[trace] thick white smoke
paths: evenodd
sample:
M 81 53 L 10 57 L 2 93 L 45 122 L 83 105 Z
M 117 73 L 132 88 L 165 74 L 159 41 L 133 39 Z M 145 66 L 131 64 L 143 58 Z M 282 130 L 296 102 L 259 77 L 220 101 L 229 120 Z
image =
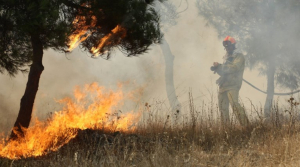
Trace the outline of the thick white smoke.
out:
M 43 62 L 45 69 L 41 76 L 40 84 L 34 107 L 34 115 L 43 118 L 47 117 L 48 113 L 58 110 L 60 106 L 54 101 L 63 97 L 72 95 L 74 86 L 88 83 L 97 82 L 101 85 L 110 88 L 116 88 L 118 82 L 123 82 L 128 81 L 133 84 L 126 85 L 126 89 L 135 89 L 140 87 L 144 87 L 143 95 L 141 101 L 150 103 L 156 100 L 165 101 L 166 108 L 168 108 L 165 86 L 164 73 L 164 61 L 161 51 L 158 46 L 153 45 L 150 51 L 138 57 L 127 58 L 117 50 L 110 60 L 98 59 L 92 59 L 88 53 L 76 49 L 70 54 L 63 54 L 50 50 L 44 51 L 44 58 Z M 197 1 L 189 1 L 189 8 L 185 12 L 181 13 L 175 26 L 170 27 L 165 36 L 175 57 L 174 64 L 174 81 L 178 97 L 184 108 L 188 106 L 188 92 L 192 90 L 194 98 L 194 102 L 196 106 L 201 105 L 203 101 L 208 102 L 216 98 L 217 86 L 214 81 L 219 77 L 210 71 L 210 67 L 214 61 L 221 62 L 225 51 L 222 45 L 222 39 L 219 38 L 216 30 L 212 27 L 208 26 L 204 18 L 198 15 L 198 10 L 194 4 Z M 0 131 L 7 131 L 12 127 L 17 115 L 19 108 L 20 100 L 24 92 L 27 79 L 27 74 L 20 74 L 13 78 L 3 74 L 0 77 L 2 85 L 0 88 Z M 264 103 L 264 95 L 243 83 L 240 93 L 240 98 L 249 109 L 250 104 L 248 98 L 257 106 Z M 258 75 L 258 71 L 253 71 L 245 70 L 244 78 L 250 81 L 255 85 L 262 89 L 266 89 L 266 81 L 264 77 Z M 175 4 L 179 4 L 180 0 L 176 0 Z

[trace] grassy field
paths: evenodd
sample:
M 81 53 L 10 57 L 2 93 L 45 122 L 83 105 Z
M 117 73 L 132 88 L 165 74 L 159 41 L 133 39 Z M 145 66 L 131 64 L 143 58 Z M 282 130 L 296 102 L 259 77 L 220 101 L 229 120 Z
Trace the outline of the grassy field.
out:
M 104 166 L 152 167 L 169 166 L 171 167 L 188 166 L 196 167 L 213 166 L 300 166 L 300 123 L 297 112 L 297 103 L 291 104 L 288 110 L 273 107 L 272 116 L 268 121 L 261 118 L 261 110 L 254 107 L 250 111 L 257 116 L 252 120 L 252 125 L 248 127 L 242 127 L 233 119 L 232 124 L 226 128 L 220 125 L 218 119 L 213 119 L 215 111 L 208 106 L 197 110 L 190 98 L 188 110 L 188 115 L 183 119 L 176 118 L 176 116 L 167 116 L 164 118 L 157 116 L 157 110 L 153 107 L 145 106 L 147 111 L 134 132 L 129 133 L 117 132 L 102 130 L 81 130 L 75 138 L 55 152 L 51 152 L 45 156 L 16 160 L 0 159 L 0 167 L 32 166 L 37 167 L 51 166 L 71 167 L 76 166 L 81 167 Z

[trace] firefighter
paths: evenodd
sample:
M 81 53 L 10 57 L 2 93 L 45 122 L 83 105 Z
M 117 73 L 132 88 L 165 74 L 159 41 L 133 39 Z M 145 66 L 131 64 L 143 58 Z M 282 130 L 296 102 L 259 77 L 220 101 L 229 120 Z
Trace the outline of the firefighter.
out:
M 245 112 L 244 108 L 240 105 L 238 101 L 239 91 L 241 87 L 242 83 L 243 76 L 245 64 L 245 59 L 243 54 L 234 52 L 236 48 L 235 46 L 236 42 L 233 37 L 228 36 L 223 40 L 223 45 L 226 50 L 226 54 L 223 59 L 223 64 L 217 63 L 219 62 L 214 62 L 211 70 L 220 75 L 219 79 L 215 82 L 219 85 L 218 102 L 222 125 L 223 124 L 229 125 L 230 121 L 229 112 L 229 103 L 231 106 L 234 114 L 242 126 L 246 126 L 249 125 L 249 121 Z

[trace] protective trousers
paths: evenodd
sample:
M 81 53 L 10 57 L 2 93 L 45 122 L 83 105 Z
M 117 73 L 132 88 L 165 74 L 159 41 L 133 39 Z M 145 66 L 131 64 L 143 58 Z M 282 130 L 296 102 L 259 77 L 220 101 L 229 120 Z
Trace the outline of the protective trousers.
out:
M 238 102 L 238 98 L 239 90 L 233 89 L 234 90 L 230 90 L 223 92 L 219 92 L 218 97 L 219 110 L 221 115 L 221 120 L 222 124 L 228 125 L 230 124 L 229 109 L 229 102 L 231 106 L 234 114 L 242 126 L 246 126 L 249 125 L 249 121 L 246 114 L 244 109 Z

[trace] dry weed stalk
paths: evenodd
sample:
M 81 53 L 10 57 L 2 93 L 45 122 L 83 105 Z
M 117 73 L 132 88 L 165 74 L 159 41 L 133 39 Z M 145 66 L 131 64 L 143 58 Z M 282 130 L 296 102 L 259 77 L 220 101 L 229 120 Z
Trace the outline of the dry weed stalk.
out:
M 177 122 L 172 121 L 170 114 L 163 118 L 159 117 L 158 113 L 164 110 L 152 104 L 148 104 L 143 108 L 146 110 L 142 120 L 134 133 L 128 134 L 111 131 L 105 131 L 101 130 L 95 131 L 88 130 L 80 132 L 76 139 L 72 140 L 69 144 L 63 147 L 58 152 L 53 152 L 47 156 L 17 160 L 13 161 L 8 159 L 0 159 L 0 166 L 42 166 L 78 166 L 82 167 L 99 166 L 126 166 L 130 167 L 139 166 L 151 167 L 162 166 L 255 166 L 298 166 L 300 159 L 299 155 L 300 149 L 300 127 L 297 107 L 300 104 L 294 100 L 290 99 L 288 110 L 280 109 L 277 105 L 272 108 L 273 117 L 267 121 L 262 118 L 260 109 L 251 103 L 251 109 L 249 112 L 255 116 L 252 120 L 252 125 L 248 128 L 243 128 L 234 120 L 230 126 L 226 127 L 221 127 L 217 119 L 213 119 L 217 112 L 217 108 L 213 108 L 214 104 L 207 105 L 204 103 L 199 107 L 201 112 L 197 111 L 192 94 L 193 93 L 189 93 L 188 113 L 180 126 L 176 126 Z

